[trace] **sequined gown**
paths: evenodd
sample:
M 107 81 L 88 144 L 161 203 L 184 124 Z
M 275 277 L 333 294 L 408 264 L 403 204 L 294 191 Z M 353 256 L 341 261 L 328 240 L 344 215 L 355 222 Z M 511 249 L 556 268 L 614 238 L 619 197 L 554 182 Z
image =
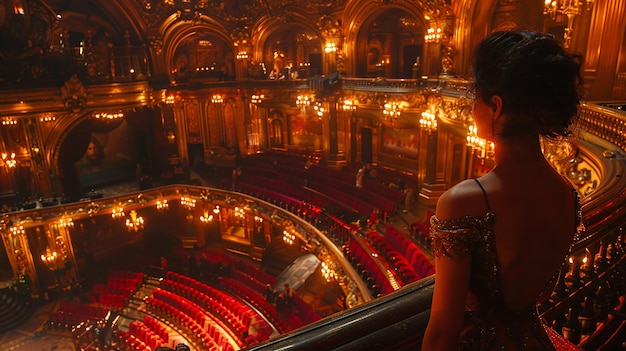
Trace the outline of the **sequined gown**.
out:
M 460 350 L 577 350 L 576 346 L 570 343 L 543 324 L 538 315 L 535 303 L 522 310 L 513 311 L 506 307 L 499 276 L 499 261 L 496 252 L 493 227 L 494 215 L 489 208 L 488 200 L 485 193 L 488 211 L 483 218 L 469 216 L 457 219 L 441 221 L 435 216 L 431 217 L 430 235 L 433 243 L 435 257 L 453 257 L 458 254 L 465 253 L 472 255 L 471 275 L 465 311 L 465 320 L 460 339 Z M 581 220 L 579 199 L 576 194 L 577 210 L 577 222 Z

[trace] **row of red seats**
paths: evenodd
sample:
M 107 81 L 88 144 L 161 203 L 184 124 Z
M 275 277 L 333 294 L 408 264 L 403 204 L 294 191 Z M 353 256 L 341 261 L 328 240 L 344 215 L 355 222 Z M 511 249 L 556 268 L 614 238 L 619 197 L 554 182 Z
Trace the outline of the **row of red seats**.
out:
M 397 229 L 390 225 L 387 224 L 384 238 L 386 242 L 401 253 L 404 258 L 406 258 L 409 263 L 420 276 L 423 277 L 429 276 L 435 273 L 435 269 L 432 263 L 428 259 L 417 245 Z
M 293 329 L 282 321 L 279 314 L 274 305 L 266 301 L 265 298 L 246 286 L 232 279 L 224 277 L 220 277 L 220 282 L 224 287 L 233 291 L 243 298 L 257 309 L 266 317 L 267 317 L 280 333 L 285 333 Z M 261 342 L 263 339 L 259 339 Z
M 245 193 L 273 204 L 302 217 L 311 222 L 316 221 L 321 213 L 321 208 L 325 208 L 322 204 L 328 205 L 331 203 L 322 196 L 318 196 L 317 198 L 311 197 L 310 201 L 303 200 L 299 198 L 292 197 L 281 192 L 272 190 L 256 185 L 241 182 L 236 184 L 236 190 L 240 192 Z
M 219 300 L 209 296 L 206 294 L 197 290 L 190 286 L 171 280 L 165 280 L 161 282 L 161 288 L 185 298 L 192 302 L 201 306 L 206 311 L 219 318 L 225 323 L 225 327 L 232 331 L 241 339 L 244 332 L 248 330 L 249 323 L 254 313 L 248 308 L 243 307 L 233 299 L 220 298 Z
M 332 187 L 337 190 L 346 190 L 354 195 L 362 201 L 375 203 L 381 212 L 388 214 L 392 214 L 396 206 L 402 202 L 403 197 L 401 193 L 375 181 L 364 178 L 363 185 L 360 189 L 356 188 L 356 172 L 350 173 L 327 167 L 313 165 L 309 170 L 309 176 L 310 182 L 319 182 Z
M 389 244 L 385 240 L 378 232 L 369 232 L 367 236 L 370 243 L 375 250 L 382 255 L 389 264 L 393 266 L 393 268 L 398 274 L 404 285 L 422 278 L 409 263 L 404 256 Z
M 331 196 L 341 203 L 346 205 L 355 210 L 363 216 L 370 217 L 376 207 L 367 201 L 364 201 L 354 196 L 350 189 L 345 189 L 345 192 L 334 187 L 328 184 L 317 181 L 309 181 L 309 187 L 321 193 Z M 356 192 L 360 190 L 353 190 Z
M 124 308 L 129 297 L 129 296 L 125 294 L 105 292 L 93 292 L 91 296 L 91 301 L 105 306 L 120 310 Z
M 93 285 L 91 297 L 92 302 L 101 304 L 119 309 L 123 308 L 128 298 L 137 291 L 143 282 L 144 276 L 143 272 L 138 272 L 119 270 L 109 270 L 106 284 L 97 283 Z
M 214 251 L 207 247 L 202 252 L 206 260 L 210 263 L 214 264 L 218 262 L 232 266 L 234 269 L 231 273 L 232 277 L 252 286 L 260 292 L 263 293 L 266 284 L 275 285 L 277 278 L 271 275 L 257 267 L 247 264 L 243 261 L 232 257 L 221 252 Z
M 404 194 L 401 190 L 392 188 L 389 185 L 393 183 L 397 185 L 400 181 L 416 189 L 417 185 L 416 177 L 401 173 L 385 167 L 377 166 L 371 166 L 376 172 L 376 178 L 372 179 L 365 177 L 363 182 L 364 188 L 371 189 L 377 193 L 397 203 L 403 202 Z M 366 165 L 362 163 L 350 163 L 350 164 L 342 168 L 342 171 L 347 174 L 353 179 L 359 169 Z
M 376 261 L 357 240 L 352 240 L 349 245 L 343 247 L 344 253 L 357 270 L 365 280 L 374 280 L 371 282 L 368 281 L 370 289 L 371 289 L 374 295 L 383 294 L 387 294 L 394 291 L 389 280 Z
M 230 277 L 246 285 L 258 293 L 262 294 L 264 291 L 268 283 L 265 283 L 255 278 L 256 277 L 238 270 L 234 270 Z
M 153 290 L 153 296 L 145 298 L 146 305 L 152 312 L 169 318 L 171 322 L 183 328 L 188 337 L 192 337 L 196 345 L 203 345 L 210 350 L 234 350 L 234 348 L 223 334 L 221 328 L 217 328 L 198 306 L 179 296 L 173 293 L 158 288 Z
M 143 320 L 143 324 L 145 325 L 167 343 L 169 342 L 169 332 L 168 328 L 161 323 L 156 319 L 153 317 L 149 315 L 144 315 Z
M 136 320 L 129 323 L 129 334 L 135 337 L 140 340 L 149 347 L 154 350 L 157 346 L 167 345 L 168 338 L 164 339 L 157 333 L 141 321 Z
M 306 207 L 302 208 L 298 208 L 298 212 L 314 211 L 307 216 L 313 216 L 320 211 L 316 208 L 326 208 L 332 205 L 336 205 L 328 198 L 304 188 L 303 180 L 300 180 L 303 184 L 296 184 L 292 181 L 281 180 L 281 175 L 271 173 L 264 176 L 255 171 L 255 173 L 244 173 L 240 178 L 238 184 L 244 184 L 258 187 L 258 188 L 270 191 L 269 195 L 279 195 L 276 199 L 280 199 L 280 195 L 285 196 L 290 199 L 292 199 L 299 203 L 309 204 L 314 205 L 312 209 Z M 262 183 L 262 187 L 257 185 Z M 291 176 L 282 176 L 286 178 Z M 295 210 L 290 212 L 296 213 Z
M 202 294 L 206 295 L 210 299 L 215 301 L 210 303 L 216 306 L 218 315 L 227 316 L 232 315 L 232 318 L 227 318 L 231 321 L 236 320 L 240 326 L 235 325 L 240 332 L 240 334 L 247 330 L 251 316 L 257 314 L 247 304 L 231 295 L 214 287 L 199 281 L 194 278 L 173 272 L 168 272 L 166 282 L 171 281 L 190 288 L 188 292 L 193 295 Z M 221 311 L 226 307 L 227 311 Z
M 142 340 L 136 336 L 128 332 L 125 332 L 118 329 L 113 331 L 114 335 L 118 338 L 119 342 L 126 346 L 125 350 L 138 351 L 151 351 L 162 345 L 153 346 L 147 344 Z

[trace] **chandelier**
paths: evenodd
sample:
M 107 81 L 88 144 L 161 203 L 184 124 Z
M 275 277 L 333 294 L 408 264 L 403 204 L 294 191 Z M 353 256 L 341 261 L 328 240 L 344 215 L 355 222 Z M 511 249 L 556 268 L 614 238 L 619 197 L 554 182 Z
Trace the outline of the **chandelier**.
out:
M 468 129 L 467 140 L 466 145 L 471 148 L 476 154 L 479 158 L 484 159 L 493 157 L 495 146 L 493 142 L 489 142 L 482 138 L 478 137 L 477 132 L 477 127 L 474 125 L 470 125 Z
M 209 214 L 208 210 L 205 210 L 203 214 L 199 218 L 202 223 L 207 223 L 212 222 L 212 221 L 214 217 L 212 214 Z
M 136 232 L 144 228 L 144 221 L 143 217 L 138 216 L 137 212 L 135 210 L 131 210 L 129 216 L 131 217 L 126 220 L 126 226 L 129 231 L 135 230 L 134 231 Z
M 580 14 L 584 5 L 588 10 L 593 4 L 594 0 L 545 0 L 544 7 L 544 15 L 550 15 L 554 21 L 558 15 L 563 15 L 567 17 L 567 24 L 564 35 L 564 47 L 569 48 L 571 41 L 571 35 L 573 28 L 573 22 L 575 17 Z

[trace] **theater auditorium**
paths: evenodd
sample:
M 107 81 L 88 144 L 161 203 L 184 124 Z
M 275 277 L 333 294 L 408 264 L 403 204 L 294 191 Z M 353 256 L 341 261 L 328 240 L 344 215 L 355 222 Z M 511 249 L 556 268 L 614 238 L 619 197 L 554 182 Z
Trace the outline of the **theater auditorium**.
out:
M 622 0 L 292 0 L 0 0 L 0 235 L 0 350 L 185 350 L 420 350 L 428 319 L 436 276 L 428 225 L 440 195 L 461 181 L 482 176 L 494 166 L 494 144 L 478 136 L 472 112 L 472 50 L 481 39 L 494 31 L 526 29 L 550 33 L 583 59 L 584 97 L 570 138 L 542 139 L 542 154 L 580 193 L 585 233 L 568 255 L 551 296 L 537 308 L 549 327 L 583 350 L 626 350 L 626 239 L 623 232 L 626 215 L 626 1 Z

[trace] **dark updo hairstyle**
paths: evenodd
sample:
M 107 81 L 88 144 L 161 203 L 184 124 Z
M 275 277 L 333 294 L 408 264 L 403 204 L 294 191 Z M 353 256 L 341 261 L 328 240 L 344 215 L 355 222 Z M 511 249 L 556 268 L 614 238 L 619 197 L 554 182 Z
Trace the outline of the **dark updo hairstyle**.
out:
M 583 81 L 580 75 L 581 57 L 577 55 L 566 53 L 559 41 L 549 34 L 526 31 L 505 31 L 493 33 L 481 41 L 476 49 L 473 64 L 476 95 L 486 103 L 491 104 L 491 96 L 498 95 L 503 101 L 502 112 L 509 116 L 499 136 L 505 138 L 534 134 L 550 137 L 569 135 L 569 127 L 577 112 L 581 97 L 579 90 Z

